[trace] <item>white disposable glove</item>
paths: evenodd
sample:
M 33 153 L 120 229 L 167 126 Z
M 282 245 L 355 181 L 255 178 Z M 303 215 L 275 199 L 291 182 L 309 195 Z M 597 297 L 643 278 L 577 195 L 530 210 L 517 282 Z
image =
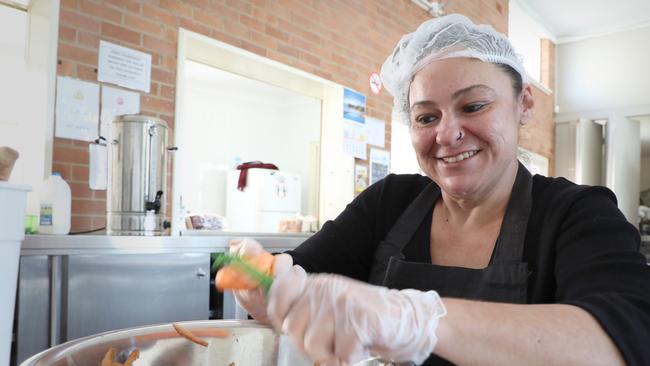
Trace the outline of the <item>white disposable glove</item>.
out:
M 266 295 L 260 287 L 250 290 L 233 290 L 233 294 L 238 304 L 244 309 L 254 318 L 260 322 L 270 324 L 267 314 L 267 304 Z M 264 252 L 262 245 L 253 239 L 247 238 L 241 239 L 231 240 L 229 244 L 229 253 L 245 258 L 257 256 Z M 293 264 L 292 256 L 286 254 L 278 254 L 276 256 L 273 274 L 276 278 L 282 274 L 287 273 Z
M 447 313 L 436 291 L 424 292 L 410 289 L 398 291 L 368 284 L 337 275 L 327 274 L 306 274 L 302 268 L 294 266 L 290 272 L 275 280 L 268 294 L 268 315 L 274 327 L 287 334 L 300 349 L 313 360 L 332 365 L 350 364 L 372 356 L 379 356 L 386 360 L 422 362 L 430 356 L 437 342 L 436 331 L 439 319 Z

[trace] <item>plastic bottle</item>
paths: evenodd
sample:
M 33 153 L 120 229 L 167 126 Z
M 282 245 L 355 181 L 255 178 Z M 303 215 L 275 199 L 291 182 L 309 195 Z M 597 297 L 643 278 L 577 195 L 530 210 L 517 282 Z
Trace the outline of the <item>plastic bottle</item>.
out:
M 52 175 L 45 180 L 42 189 L 40 201 L 40 208 L 39 231 L 42 234 L 54 234 L 65 235 L 69 233 L 71 222 L 71 191 L 69 185 L 63 180 L 58 172 L 53 172 Z

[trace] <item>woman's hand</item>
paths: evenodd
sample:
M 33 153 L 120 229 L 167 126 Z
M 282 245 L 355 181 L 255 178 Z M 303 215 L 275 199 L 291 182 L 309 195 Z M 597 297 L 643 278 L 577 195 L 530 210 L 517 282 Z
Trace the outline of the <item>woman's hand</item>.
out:
M 250 290 L 233 290 L 233 294 L 238 304 L 243 308 L 254 318 L 260 322 L 270 324 L 267 314 L 267 306 L 266 295 L 261 288 L 257 287 Z M 251 258 L 266 253 L 261 244 L 254 240 L 249 238 L 230 241 L 229 253 L 245 258 Z M 279 254 L 275 256 L 275 261 L 272 276 L 277 277 L 289 271 L 293 264 L 292 258 L 287 254 Z
M 300 349 L 311 358 L 329 365 L 350 364 L 373 355 L 392 360 L 422 362 L 431 354 L 436 344 L 437 338 L 435 333 L 439 318 L 447 313 L 436 291 L 424 292 L 413 290 L 392 290 L 382 287 L 370 285 L 338 275 L 324 274 L 307 275 L 301 267 L 294 266 L 290 272 L 276 279 L 268 295 L 268 317 L 273 325 L 288 335 Z

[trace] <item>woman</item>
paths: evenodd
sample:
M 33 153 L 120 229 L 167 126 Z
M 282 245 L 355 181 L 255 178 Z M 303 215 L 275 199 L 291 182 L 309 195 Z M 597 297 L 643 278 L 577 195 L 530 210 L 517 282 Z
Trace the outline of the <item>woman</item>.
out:
M 348 364 L 370 355 L 427 365 L 462 364 L 528 365 L 535 364 L 650 364 L 650 270 L 638 250 L 639 234 L 617 209 L 615 196 L 607 188 L 578 186 L 562 178 L 533 177 L 516 159 L 519 126 L 530 120 L 534 101 L 523 68 L 507 39 L 489 26 L 475 24 L 459 14 L 425 21 L 416 31 L 403 37 L 381 69 L 385 86 L 393 95 L 395 108 L 409 123 L 412 143 L 424 175 L 392 175 L 365 190 L 337 218 L 292 252 L 276 256 L 276 279 L 266 298 L 259 290 L 237 292 L 238 301 L 253 315 L 287 333 L 313 359 L 332 364 Z M 252 256 L 263 250 L 257 243 L 246 241 L 233 244 L 232 251 Z

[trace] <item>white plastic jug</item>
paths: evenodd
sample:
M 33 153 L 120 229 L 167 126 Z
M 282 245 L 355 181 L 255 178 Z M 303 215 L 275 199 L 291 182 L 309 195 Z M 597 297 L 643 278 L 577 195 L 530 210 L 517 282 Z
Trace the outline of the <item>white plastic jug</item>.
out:
M 71 191 L 69 186 L 61 177 L 59 173 L 55 172 L 46 179 L 42 188 L 40 202 L 39 232 L 42 234 L 56 234 L 65 235 L 69 233 L 71 222 Z

